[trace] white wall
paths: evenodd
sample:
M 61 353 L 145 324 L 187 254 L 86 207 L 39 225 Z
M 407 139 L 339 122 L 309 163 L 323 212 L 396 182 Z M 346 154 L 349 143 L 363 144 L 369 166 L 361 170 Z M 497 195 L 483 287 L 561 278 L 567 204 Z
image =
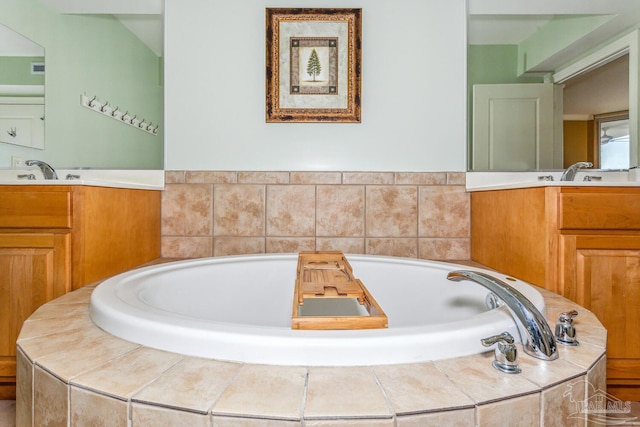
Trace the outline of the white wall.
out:
M 368 171 L 465 171 L 466 164 L 466 0 L 330 0 L 322 2 L 322 7 L 355 7 L 363 9 L 362 88 L 362 122 L 358 124 L 286 124 L 265 122 L 265 7 L 309 7 L 308 2 L 299 0 L 165 0 L 165 170 L 331 170 Z

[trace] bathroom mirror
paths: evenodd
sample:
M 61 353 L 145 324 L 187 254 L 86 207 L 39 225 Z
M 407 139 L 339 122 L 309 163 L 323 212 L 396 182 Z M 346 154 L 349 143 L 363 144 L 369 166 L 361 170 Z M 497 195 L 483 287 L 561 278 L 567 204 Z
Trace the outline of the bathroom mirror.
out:
M 147 21 L 114 14 L 127 12 L 142 14 L 145 10 L 135 8 L 131 1 L 119 8 L 111 2 L 80 2 L 63 7 L 59 1 L 21 0 L 10 2 L 0 15 L 0 23 L 43 46 L 46 52 L 46 100 L 45 113 L 46 146 L 44 150 L 8 144 L 0 144 L 0 168 L 8 168 L 23 160 L 35 158 L 46 162 L 56 168 L 131 169 L 162 169 L 164 165 L 163 132 L 164 103 L 163 98 L 162 51 L 155 51 L 141 34 L 145 31 L 132 23 Z M 128 120 L 120 120 L 110 114 L 116 110 L 127 115 Z M 162 11 L 156 8 L 151 12 L 159 23 Z M 161 37 L 161 27 L 152 27 L 149 32 Z M 84 99 L 97 101 L 90 108 Z M 1 128 L 0 134 L 7 134 Z
M 43 47 L 4 25 L 0 25 L 0 143 L 9 144 L 43 150 L 45 146 L 44 135 L 44 84 L 45 78 L 44 71 L 45 51 Z
M 638 54 L 637 29 L 638 23 L 621 13 L 608 15 L 555 15 L 551 14 L 539 15 L 501 15 L 494 10 L 495 15 L 484 14 L 479 2 L 472 2 L 469 17 L 469 33 L 468 46 L 469 68 L 469 153 L 473 153 L 472 119 L 472 85 L 476 83 L 490 84 L 505 83 L 534 83 L 553 82 L 566 87 L 579 77 L 586 80 L 588 75 L 598 73 L 598 68 L 628 54 L 632 56 L 632 60 L 626 63 L 626 106 L 593 110 L 590 119 L 593 123 L 593 114 L 629 110 L 629 168 L 638 165 L 638 139 L 637 135 L 638 119 L 637 107 L 634 103 L 639 94 L 630 92 L 629 88 L 638 88 L 637 66 L 633 67 Z M 558 39 L 569 33 L 573 20 L 589 20 L 592 27 L 565 48 L 540 60 L 540 64 L 531 68 L 528 72 L 522 72 L 523 62 L 526 70 L 527 61 L 533 63 L 532 55 L 522 54 L 523 46 L 535 39 L 535 34 L 545 27 L 556 22 Z M 600 81 L 601 86 L 618 87 L 619 80 Z M 640 5 L 627 4 L 623 7 L 640 12 Z M 569 153 L 565 145 L 564 152 L 564 163 L 571 163 Z M 470 154 L 469 171 L 473 169 Z M 490 56 L 495 52 L 501 52 L 494 57 Z M 591 91 L 585 88 L 587 94 Z

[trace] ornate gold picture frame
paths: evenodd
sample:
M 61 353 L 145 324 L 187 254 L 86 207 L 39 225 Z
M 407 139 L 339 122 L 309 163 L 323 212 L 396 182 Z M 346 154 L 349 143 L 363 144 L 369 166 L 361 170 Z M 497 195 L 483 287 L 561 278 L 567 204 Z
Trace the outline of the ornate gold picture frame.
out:
M 301 9 L 283 8 L 266 8 L 266 122 L 361 122 L 361 9 L 306 8 Z

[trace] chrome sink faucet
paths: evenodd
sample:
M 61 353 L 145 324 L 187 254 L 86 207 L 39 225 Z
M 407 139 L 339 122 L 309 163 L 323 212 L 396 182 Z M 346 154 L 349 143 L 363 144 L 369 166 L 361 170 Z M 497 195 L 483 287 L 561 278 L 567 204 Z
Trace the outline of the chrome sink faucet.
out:
M 508 308 L 517 324 L 525 353 L 539 359 L 550 361 L 558 358 L 558 353 L 554 335 L 544 317 L 536 307 L 523 295 L 511 286 L 485 273 L 467 270 L 451 271 L 446 278 L 453 281 L 470 280 L 487 288 L 501 299 Z
M 571 165 L 565 169 L 559 181 L 573 181 L 575 177 L 576 173 L 579 168 L 589 168 L 594 165 L 590 162 L 578 162 Z
M 35 166 L 39 167 L 43 174 L 45 179 L 52 180 L 57 180 L 58 177 L 54 169 L 48 164 L 42 161 L 38 160 L 27 160 L 24 165 L 31 166 Z

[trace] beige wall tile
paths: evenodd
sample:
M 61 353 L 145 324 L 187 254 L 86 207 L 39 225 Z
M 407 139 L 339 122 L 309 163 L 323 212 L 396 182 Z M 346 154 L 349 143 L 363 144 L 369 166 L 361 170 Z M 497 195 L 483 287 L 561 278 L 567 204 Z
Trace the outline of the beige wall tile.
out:
M 269 185 L 267 188 L 267 204 L 266 208 L 267 222 L 267 236 L 314 236 L 315 232 L 316 193 L 315 186 L 309 185 Z
M 177 236 L 163 236 L 161 243 L 161 253 L 163 257 L 176 258 L 192 258 L 209 257 L 213 255 L 213 237 Z
M 391 418 L 392 414 L 384 398 L 383 392 L 378 385 L 372 369 L 367 367 L 332 368 L 316 367 L 310 367 L 304 414 L 305 420 L 328 418 Z
M 242 185 L 222 184 L 214 186 L 214 236 L 265 236 L 265 185 Z
M 259 171 L 255 172 L 249 171 L 238 171 L 238 183 L 245 184 L 289 184 L 289 172 L 279 172 Z
M 513 398 L 478 406 L 477 411 L 477 417 L 478 425 L 485 427 L 497 427 L 508 426 L 513 427 L 520 426 L 525 427 L 536 426 L 540 424 L 540 394 L 536 393 L 519 397 Z
M 420 212 L 419 221 L 419 237 L 455 237 L 457 238 L 470 236 L 470 199 L 469 195 L 462 186 L 420 186 L 419 207 Z
M 373 255 L 381 255 L 417 258 L 418 253 L 417 240 L 416 238 L 368 238 L 366 241 L 366 253 Z
M 316 238 L 316 250 L 321 250 L 325 251 L 332 250 L 339 250 L 346 254 L 349 253 L 361 254 L 365 253 L 365 238 Z
M 443 172 L 397 172 L 395 175 L 395 185 L 445 185 L 447 182 L 447 173 Z
M 89 391 L 81 388 L 71 387 L 70 400 L 70 425 L 79 427 L 86 426 L 128 427 L 128 402 Z
M 266 238 L 266 253 L 288 253 L 304 251 L 311 251 L 315 250 L 315 240 L 312 236 L 307 238 Z
M 386 184 L 390 185 L 394 184 L 394 174 L 391 172 L 343 172 L 343 184 L 375 184 L 379 185 Z
M 607 360 L 606 355 L 602 357 L 588 370 L 586 379 L 588 383 L 591 387 L 587 387 L 587 397 L 592 397 L 593 394 L 600 392 L 606 392 L 606 362 Z
M 17 361 L 16 372 L 17 381 L 16 388 L 16 426 L 31 426 L 33 421 L 32 411 L 33 407 L 33 372 L 34 368 L 31 362 L 19 348 L 16 357 Z
M 447 180 L 446 184 L 449 185 L 458 185 L 465 186 L 466 184 L 466 173 L 464 172 L 447 172 Z
M 471 258 L 471 253 L 470 238 L 449 238 L 418 238 L 418 257 L 422 259 L 441 260 L 467 260 Z
M 320 420 L 306 420 L 304 426 L 307 427 L 394 427 L 395 425 L 394 420 L 390 418 L 384 419 L 342 419 Z
M 183 236 L 212 236 L 212 186 L 207 184 L 168 184 L 162 194 L 162 214 L 161 229 L 162 235 Z
M 131 427 L 211 427 L 211 420 L 209 414 L 201 414 L 182 411 L 175 409 L 150 406 L 134 402 L 131 406 Z
M 328 186 L 322 185 L 317 187 L 316 235 L 323 237 L 359 237 L 364 236 L 364 221 L 365 195 L 364 186 Z
M 367 237 L 415 237 L 417 233 L 418 205 L 418 190 L 416 186 L 374 186 L 367 186 L 366 193 L 366 231 Z
M 62 426 L 67 427 L 68 399 L 68 389 L 67 384 L 40 368 L 36 366 L 34 370 L 34 381 L 33 388 L 34 392 L 33 403 L 34 410 L 33 415 L 33 421 L 35 426 L 49 426 L 53 427 Z
M 430 410 L 469 407 L 474 407 L 474 402 L 467 396 L 451 381 L 431 363 L 422 363 L 418 364 L 409 364 L 382 366 L 377 366 L 373 368 L 396 414 L 400 415 L 418 412 L 426 412 Z M 432 391 L 438 389 L 438 394 Z
M 302 423 L 301 421 L 280 420 L 261 418 L 243 418 L 219 416 L 212 416 L 213 426 L 218 427 L 301 427 Z
M 179 362 L 153 382 L 144 388 L 133 397 L 132 401 L 187 409 L 203 413 L 207 413 L 213 403 L 217 400 L 241 367 L 241 364 L 193 357 L 188 357 Z
M 438 412 L 408 416 L 397 417 L 397 427 L 418 427 L 435 426 L 458 427 L 472 427 L 476 426 L 475 421 L 475 409 L 464 409 L 460 410 L 456 410 L 443 412 Z
M 581 405 L 585 398 L 585 378 L 584 376 L 547 389 L 542 391 L 541 398 L 542 426 L 585 426 L 585 418 L 584 414 L 580 413 Z
M 180 170 L 176 170 L 174 171 L 165 171 L 165 184 L 185 183 L 185 175 L 186 171 Z
M 342 172 L 291 172 L 290 177 L 290 184 L 342 184 Z
M 186 171 L 185 176 L 185 182 L 197 184 L 198 183 L 214 184 L 233 183 L 237 183 L 237 173 L 233 171 Z
M 240 370 L 234 380 L 225 391 L 212 410 L 212 415 L 247 415 L 251 417 L 270 418 L 277 418 L 287 420 L 299 420 L 301 416 L 301 410 L 307 372 L 306 368 L 296 367 L 257 365 L 244 365 Z
M 265 239 L 261 237 L 216 237 L 214 240 L 214 245 L 213 252 L 214 256 L 238 255 L 243 254 L 250 254 L 265 253 Z

